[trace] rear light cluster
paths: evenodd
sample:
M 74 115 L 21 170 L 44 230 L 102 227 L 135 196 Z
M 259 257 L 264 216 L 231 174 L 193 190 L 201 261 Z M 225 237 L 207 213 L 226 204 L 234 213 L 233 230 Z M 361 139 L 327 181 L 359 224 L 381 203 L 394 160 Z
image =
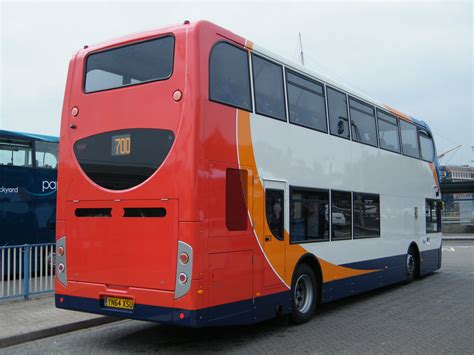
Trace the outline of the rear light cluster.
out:
M 58 281 L 65 286 L 67 286 L 67 274 L 66 251 L 66 238 L 67 237 L 63 236 L 56 241 L 56 261 L 57 269 L 56 276 Z
M 193 250 L 191 246 L 185 242 L 179 241 L 178 244 L 177 267 L 176 272 L 175 297 L 175 299 L 179 298 L 183 296 L 189 292 L 191 284 L 192 276 L 192 262 Z

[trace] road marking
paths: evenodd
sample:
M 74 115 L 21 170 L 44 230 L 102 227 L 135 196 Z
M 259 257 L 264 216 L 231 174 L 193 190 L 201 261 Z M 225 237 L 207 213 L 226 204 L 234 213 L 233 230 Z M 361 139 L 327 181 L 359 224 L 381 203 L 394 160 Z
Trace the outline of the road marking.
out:
M 442 251 L 448 251 L 455 252 L 455 249 L 452 247 L 442 247 Z

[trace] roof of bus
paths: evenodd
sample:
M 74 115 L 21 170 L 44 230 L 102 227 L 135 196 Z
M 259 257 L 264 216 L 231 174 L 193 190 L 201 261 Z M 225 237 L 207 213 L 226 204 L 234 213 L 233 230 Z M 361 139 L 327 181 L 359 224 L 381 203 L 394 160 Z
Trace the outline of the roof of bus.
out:
M 353 88 L 322 73 L 322 72 L 303 66 L 292 60 L 279 55 L 259 46 L 248 40 L 240 45 L 246 45 L 248 48 L 253 50 L 299 72 L 304 73 L 337 88 L 346 92 L 351 95 L 363 100 L 389 112 L 406 121 L 414 123 L 430 132 L 429 126 L 424 122 L 406 114 Z M 244 40 L 241 36 L 220 26 L 206 20 L 199 20 L 191 23 L 187 21 L 183 24 L 174 25 L 133 34 L 107 41 L 94 45 L 85 47 L 87 52 L 103 49 L 118 43 L 132 42 L 140 38 L 150 37 L 164 31 L 169 32 L 173 32 L 179 28 L 184 27 L 191 26 L 195 27 L 202 26 L 214 27 L 218 33 L 225 33 L 233 34 L 235 38 L 233 40 L 239 41 Z
M 39 141 L 52 142 L 59 142 L 59 137 L 46 135 L 36 134 L 32 133 L 18 132 L 14 131 L 0 130 L 0 138 L 21 139 L 35 140 Z

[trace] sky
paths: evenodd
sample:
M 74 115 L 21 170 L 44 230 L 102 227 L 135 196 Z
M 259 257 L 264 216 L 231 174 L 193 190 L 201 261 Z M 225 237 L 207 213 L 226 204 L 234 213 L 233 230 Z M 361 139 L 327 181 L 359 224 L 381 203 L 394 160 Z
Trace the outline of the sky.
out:
M 473 1 L 422 2 L 404 1 L 376 1 L 244 2 L 178 2 L 113 2 L 71 1 L 53 2 L 33 1 L 25 2 L 0 0 L 0 129 L 58 135 L 68 62 L 71 56 L 86 44 L 93 44 L 125 35 L 190 20 L 206 19 L 230 30 L 280 55 L 295 61 L 299 58 L 298 32 L 301 32 L 306 66 L 321 72 L 430 125 L 436 142 L 438 154 L 462 143 L 461 148 L 443 158 L 441 164 L 468 164 L 474 159 L 472 147 L 474 143 L 473 88 L 474 84 L 473 57 Z

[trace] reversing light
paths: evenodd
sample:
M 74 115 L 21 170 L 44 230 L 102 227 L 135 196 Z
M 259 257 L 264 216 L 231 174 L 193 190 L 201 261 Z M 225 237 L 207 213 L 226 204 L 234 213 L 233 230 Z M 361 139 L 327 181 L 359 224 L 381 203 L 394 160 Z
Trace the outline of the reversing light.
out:
M 179 257 L 180 262 L 184 265 L 188 263 L 189 261 L 189 255 L 187 253 L 183 252 L 182 252 Z
M 60 273 L 64 272 L 65 267 L 63 263 L 60 263 L 58 266 L 58 270 Z
M 186 283 L 188 280 L 188 276 L 184 273 L 183 272 L 179 274 L 179 282 L 182 284 L 186 284 Z
M 63 256 L 64 254 L 64 249 L 61 245 L 59 248 L 58 246 L 57 253 L 59 256 Z
M 182 92 L 180 90 L 176 90 L 175 92 L 174 90 L 173 96 L 173 100 L 177 102 L 181 100 L 182 96 Z

